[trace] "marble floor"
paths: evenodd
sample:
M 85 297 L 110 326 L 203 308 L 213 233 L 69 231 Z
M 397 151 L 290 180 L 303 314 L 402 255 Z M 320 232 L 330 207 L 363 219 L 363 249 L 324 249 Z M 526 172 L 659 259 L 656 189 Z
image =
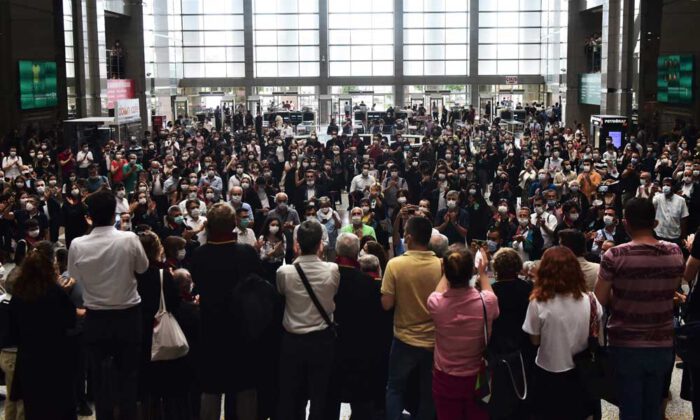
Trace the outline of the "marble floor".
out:
M 692 420 L 693 416 L 690 402 L 680 399 L 681 370 L 674 368 L 671 389 L 671 393 L 674 398 L 670 401 L 666 410 L 666 418 L 669 420 Z M 618 409 L 612 405 L 604 402 L 602 407 L 603 413 L 602 419 L 606 420 L 614 420 L 619 418 Z M 347 403 L 342 405 L 340 420 L 349 420 L 351 412 L 350 407 Z M 96 420 L 94 415 L 89 417 L 79 417 L 80 420 Z M 0 394 L 5 394 L 5 388 L 3 385 L 0 389 Z M 0 407 L 0 413 L 3 412 L 2 407 Z

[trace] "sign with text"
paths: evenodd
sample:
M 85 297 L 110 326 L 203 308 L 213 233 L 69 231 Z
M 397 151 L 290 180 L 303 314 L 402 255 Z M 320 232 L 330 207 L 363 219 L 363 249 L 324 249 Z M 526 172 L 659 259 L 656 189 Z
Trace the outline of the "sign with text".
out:
M 107 79 L 107 109 L 114 109 L 117 100 L 130 99 L 134 98 L 134 81 L 130 79 Z
M 516 76 L 505 76 L 505 83 L 509 85 L 514 85 L 518 84 L 518 77 Z
M 141 117 L 140 114 L 140 104 L 138 99 L 123 99 L 117 101 L 115 105 L 115 124 L 121 124 L 131 122 L 139 121 Z

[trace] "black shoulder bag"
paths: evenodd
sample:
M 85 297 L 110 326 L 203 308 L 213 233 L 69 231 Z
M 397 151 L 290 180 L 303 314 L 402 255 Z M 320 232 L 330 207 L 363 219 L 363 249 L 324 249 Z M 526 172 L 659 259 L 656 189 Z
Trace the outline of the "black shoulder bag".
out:
M 617 391 L 615 387 L 615 369 L 607 347 L 600 346 L 598 339 L 598 335 L 600 325 L 597 314 L 597 306 L 596 299 L 591 292 L 588 296 L 590 303 L 590 314 L 588 344 L 587 348 L 579 353 L 574 355 L 573 358 L 577 375 L 587 395 L 588 401 L 594 402 L 603 399 L 613 404 L 617 404 L 618 400 Z
M 301 279 L 304 286 L 314 305 L 324 320 L 335 337 L 336 339 L 338 336 L 338 326 L 332 320 L 319 301 L 299 263 L 295 263 L 294 266 Z

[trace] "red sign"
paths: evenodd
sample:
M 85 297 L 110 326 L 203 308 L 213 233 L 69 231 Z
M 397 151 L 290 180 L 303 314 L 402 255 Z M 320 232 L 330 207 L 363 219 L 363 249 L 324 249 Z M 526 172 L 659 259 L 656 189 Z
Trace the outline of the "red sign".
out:
M 506 84 L 513 85 L 519 84 L 518 83 L 518 77 L 516 76 L 506 76 L 505 79 Z
M 107 79 L 107 109 L 114 109 L 116 102 L 122 99 L 130 99 L 134 98 L 134 82 L 130 79 Z

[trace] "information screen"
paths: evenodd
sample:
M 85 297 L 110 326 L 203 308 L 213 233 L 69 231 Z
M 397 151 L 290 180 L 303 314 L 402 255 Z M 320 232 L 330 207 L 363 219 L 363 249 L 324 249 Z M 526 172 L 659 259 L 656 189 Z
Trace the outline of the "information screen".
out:
M 694 61 L 692 55 L 663 55 L 658 58 L 657 65 L 658 69 L 657 84 L 657 98 L 659 102 L 683 104 L 691 104 L 693 100 Z
M 579 104 L 596 105 L 600 106 L 601 100 L 601 73 L 585 73 L 580 75 L 579 94 Z
M 610 134 L 609 135 L 612 139 L 613 145 L 618 149 L 622 147 L 622 132 L 616 131 L 612 131 L 608 133 Z
M 55 62 L 45 61 L 30 61 L 20 60 L 18 64 L 19 72 L 19 81 L 20 109 L 26 110 L 57 106 L 57 67 Z

